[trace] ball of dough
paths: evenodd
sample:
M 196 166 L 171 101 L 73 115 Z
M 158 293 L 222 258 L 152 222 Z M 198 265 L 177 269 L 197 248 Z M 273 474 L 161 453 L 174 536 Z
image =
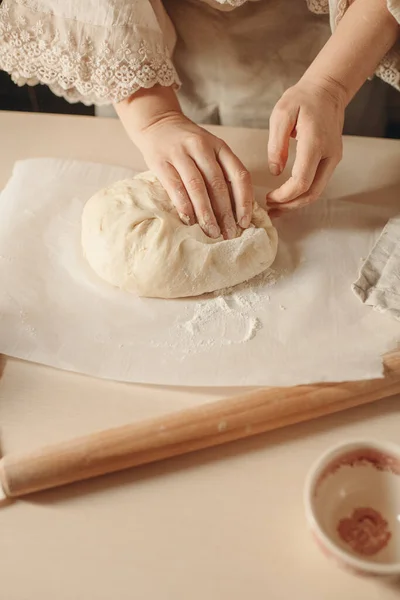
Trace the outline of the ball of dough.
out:
M 271 265 L 275 258 L 277 250 L 277 234 L 266 212 L 255 203 L 251 227 L 234 240 L 211 239 L 204 234 L 199 225 L 187 226 L 182 223 L 166 192 L 152 172 L 147 172 L 128 180 L 120 181 L 94 195 L 84 207 L 82 219 L 82 245 L 87 261 L 100 278 L 117 287 L 140 296 L 164 298 L 174 298 L 196 296 L 238 284 L 248 280 L 261 273 Z

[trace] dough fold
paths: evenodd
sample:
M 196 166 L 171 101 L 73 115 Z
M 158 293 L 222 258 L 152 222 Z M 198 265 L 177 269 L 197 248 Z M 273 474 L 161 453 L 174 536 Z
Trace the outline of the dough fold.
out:
M 189 227 L 182 223 L 166 192 L 152 172 L 146 172 L 128 180 L 120 181 L 92 196 L 84 207 L 82 218 L 82 243 L 84 254 L 89 264 L 99 277 L 114 286 L 140 296 L 163 298 L 175 298 L 195 296 L 233 286 L 253 278 L 268 268 L 274 261 L 277 250 L 278 235 L 266 212 L 255 202 L 251 227 L 242 232 L 241 236 L 233 240 L 209 239 L 197 224 Z

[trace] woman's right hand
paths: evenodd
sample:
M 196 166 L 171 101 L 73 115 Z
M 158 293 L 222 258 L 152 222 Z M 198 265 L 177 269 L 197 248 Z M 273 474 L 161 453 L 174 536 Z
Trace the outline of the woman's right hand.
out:
M 156 87 L 149 90 L 142 90 L 133 96 L 133 101 L 124 101 L 115 107 L 131 138 L 142 153 L 148 167 L 154 172 L 167 192 L 176 208 L 181 219 L 186 225 L 194 225 L 197 221 L 208 237 L 217 238 L 222 234 L 225 239 L 232 239 L 238 235 L 237 225 L 245 230 L 250 224 L 253 204 L 253 193 L 250 175 L 238 158 L 223 141 L 191 121 L 182 114 L 174 92 L 169 88 Z

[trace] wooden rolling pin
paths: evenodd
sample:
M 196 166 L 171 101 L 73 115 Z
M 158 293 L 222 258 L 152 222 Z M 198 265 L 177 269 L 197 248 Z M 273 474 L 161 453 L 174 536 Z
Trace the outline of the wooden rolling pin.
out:
M 400 352 L 385 356 L 386 375 L 384 379 L 334 384 L 322 384 L 285 388 L 267 388 L 153 419 L 103 431 L 47 447 L 25 454 L 7 455 L 0 460 L 0 481 L 6 496 L 12 498 L 152 462 L 217 445 L 365 404 L 400 393 Z

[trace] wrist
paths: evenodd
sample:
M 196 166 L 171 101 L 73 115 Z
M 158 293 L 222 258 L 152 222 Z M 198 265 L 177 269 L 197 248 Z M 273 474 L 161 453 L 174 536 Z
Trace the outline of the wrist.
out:
M 321 81 L 323 86 L 336 97 L 340 98 L 347 105 L 368 78 L 372 76 L 379 63 L 398 39 L 399 27 L 395 19 L 388 9 L 386 0 L 362 0 L 352 2 L 330 38 L 313 62 L 305 74 L 305 78 Z
M 319 75 L 312 73 L 310 68 L 303 76 L 298 83 L 313 87 L 316 93 L 323 93 L 326 97 L 327 95 L 338 110 L 344 110 L 351 99 L 351 95 L 345 84 L 329 75 Z
M 148 89 L 141 89 L 131 96 L 115 105 L 116 111 L 129 135 L 135 143 L 144 133 L 161 122 L 167 120 L 182 118 L 182 112 L 177 98 L 175 93 L 171 87 L 163 87 L 158 85 Z

